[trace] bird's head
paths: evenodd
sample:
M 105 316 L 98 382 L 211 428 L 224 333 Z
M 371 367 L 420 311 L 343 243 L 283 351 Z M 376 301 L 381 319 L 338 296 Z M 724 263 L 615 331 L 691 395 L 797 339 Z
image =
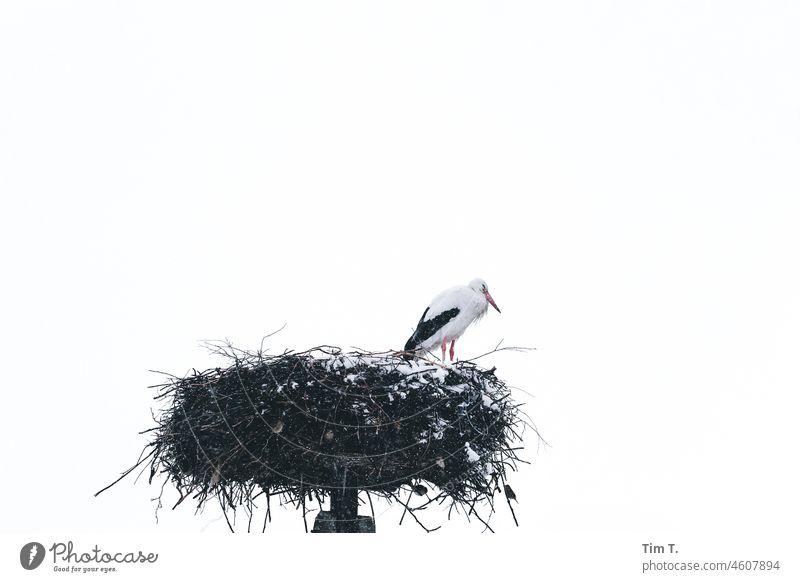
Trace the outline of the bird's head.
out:
M 489 292 L 488 287 L 485 281 L 479 278 L 476 278 L 470 282 L 469 287 L 478 293 L 482 294 L 488 302 L 490 304 L 500 313 L 501 312 Z

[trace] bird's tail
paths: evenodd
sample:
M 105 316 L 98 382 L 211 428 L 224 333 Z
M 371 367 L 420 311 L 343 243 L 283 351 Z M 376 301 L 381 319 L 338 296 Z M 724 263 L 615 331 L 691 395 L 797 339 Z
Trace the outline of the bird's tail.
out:
M 404 351 L 398 352 L 397 351 L 397 355 L 408 361 L 413 359 L 417 354 L 417 345 L 413 335 L 409 338 L 404 347 Z
M 404 347 L 404 351 L 402 357 L 407 360 L 410 360 L 417 355 L 416 354 L 418 347 L 417 343 L 413 334 L 406 343 Z

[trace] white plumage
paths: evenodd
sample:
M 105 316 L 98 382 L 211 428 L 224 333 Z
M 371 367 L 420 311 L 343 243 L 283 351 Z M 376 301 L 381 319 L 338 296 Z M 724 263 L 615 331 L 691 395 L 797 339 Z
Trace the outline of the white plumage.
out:
M 466 286 L 457 286 L 446 290 L 435 297 L 423 314 L 414 332 L 406 344 L 405 350 L 410 352 L 429 351 L 437 346 L 441 346 L 443 361 L 445 358 L 447 343 L 450 342 L 450 360 L 454 360 L 454 343 L 469 326 L 485 315 L 490 304 L 499 312 L 500 311 L 490 294 L 486 283 L 481 279 L 475 279 Z

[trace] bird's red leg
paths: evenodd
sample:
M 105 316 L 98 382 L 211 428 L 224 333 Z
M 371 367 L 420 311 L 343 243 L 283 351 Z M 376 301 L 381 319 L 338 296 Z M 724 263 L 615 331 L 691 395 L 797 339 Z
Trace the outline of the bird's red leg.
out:
M 442 359 L 443 363 L 445 361 L 445 357 L 447 345 L 447 339 L 445 336 L 442 340 L 441 348 L 442 352 Z
M 454 359 L 454 348 L 455 340 L 454 338 L 451 342 L 450 349 L 450 357 L 451 363 Z

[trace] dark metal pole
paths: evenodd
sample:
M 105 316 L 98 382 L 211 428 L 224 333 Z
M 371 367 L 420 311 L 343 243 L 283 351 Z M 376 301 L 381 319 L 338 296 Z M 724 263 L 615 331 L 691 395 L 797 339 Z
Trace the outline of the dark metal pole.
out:
M 342 488 L 331 490 L 331 497 L 330 506 L 331 512 L 335 521 L 334 527 L 337 532 L 346 532 L 350 533 L 358 531 L 358 490 L 354 488 Z
M 312 532 L 317 533 L 375 533 L 375 525 L 372 517 L 358 515 L 358 506 L 359 502 L 358 495 L 359 491 L 357 487 L 349 485 L 346 466 L 343 470 L 337 472 L 341 486 L 327 490 L 330 497 L 330 511 L 320 511 L 316 519 Z
M 327 491 L 330 497 L 330 511 L 320 511 L 316 518 L 312 532 L 317 533 L 375 533 L 375 524 L 372 516 L 358 516 L 358 488 L 335 488 Z

